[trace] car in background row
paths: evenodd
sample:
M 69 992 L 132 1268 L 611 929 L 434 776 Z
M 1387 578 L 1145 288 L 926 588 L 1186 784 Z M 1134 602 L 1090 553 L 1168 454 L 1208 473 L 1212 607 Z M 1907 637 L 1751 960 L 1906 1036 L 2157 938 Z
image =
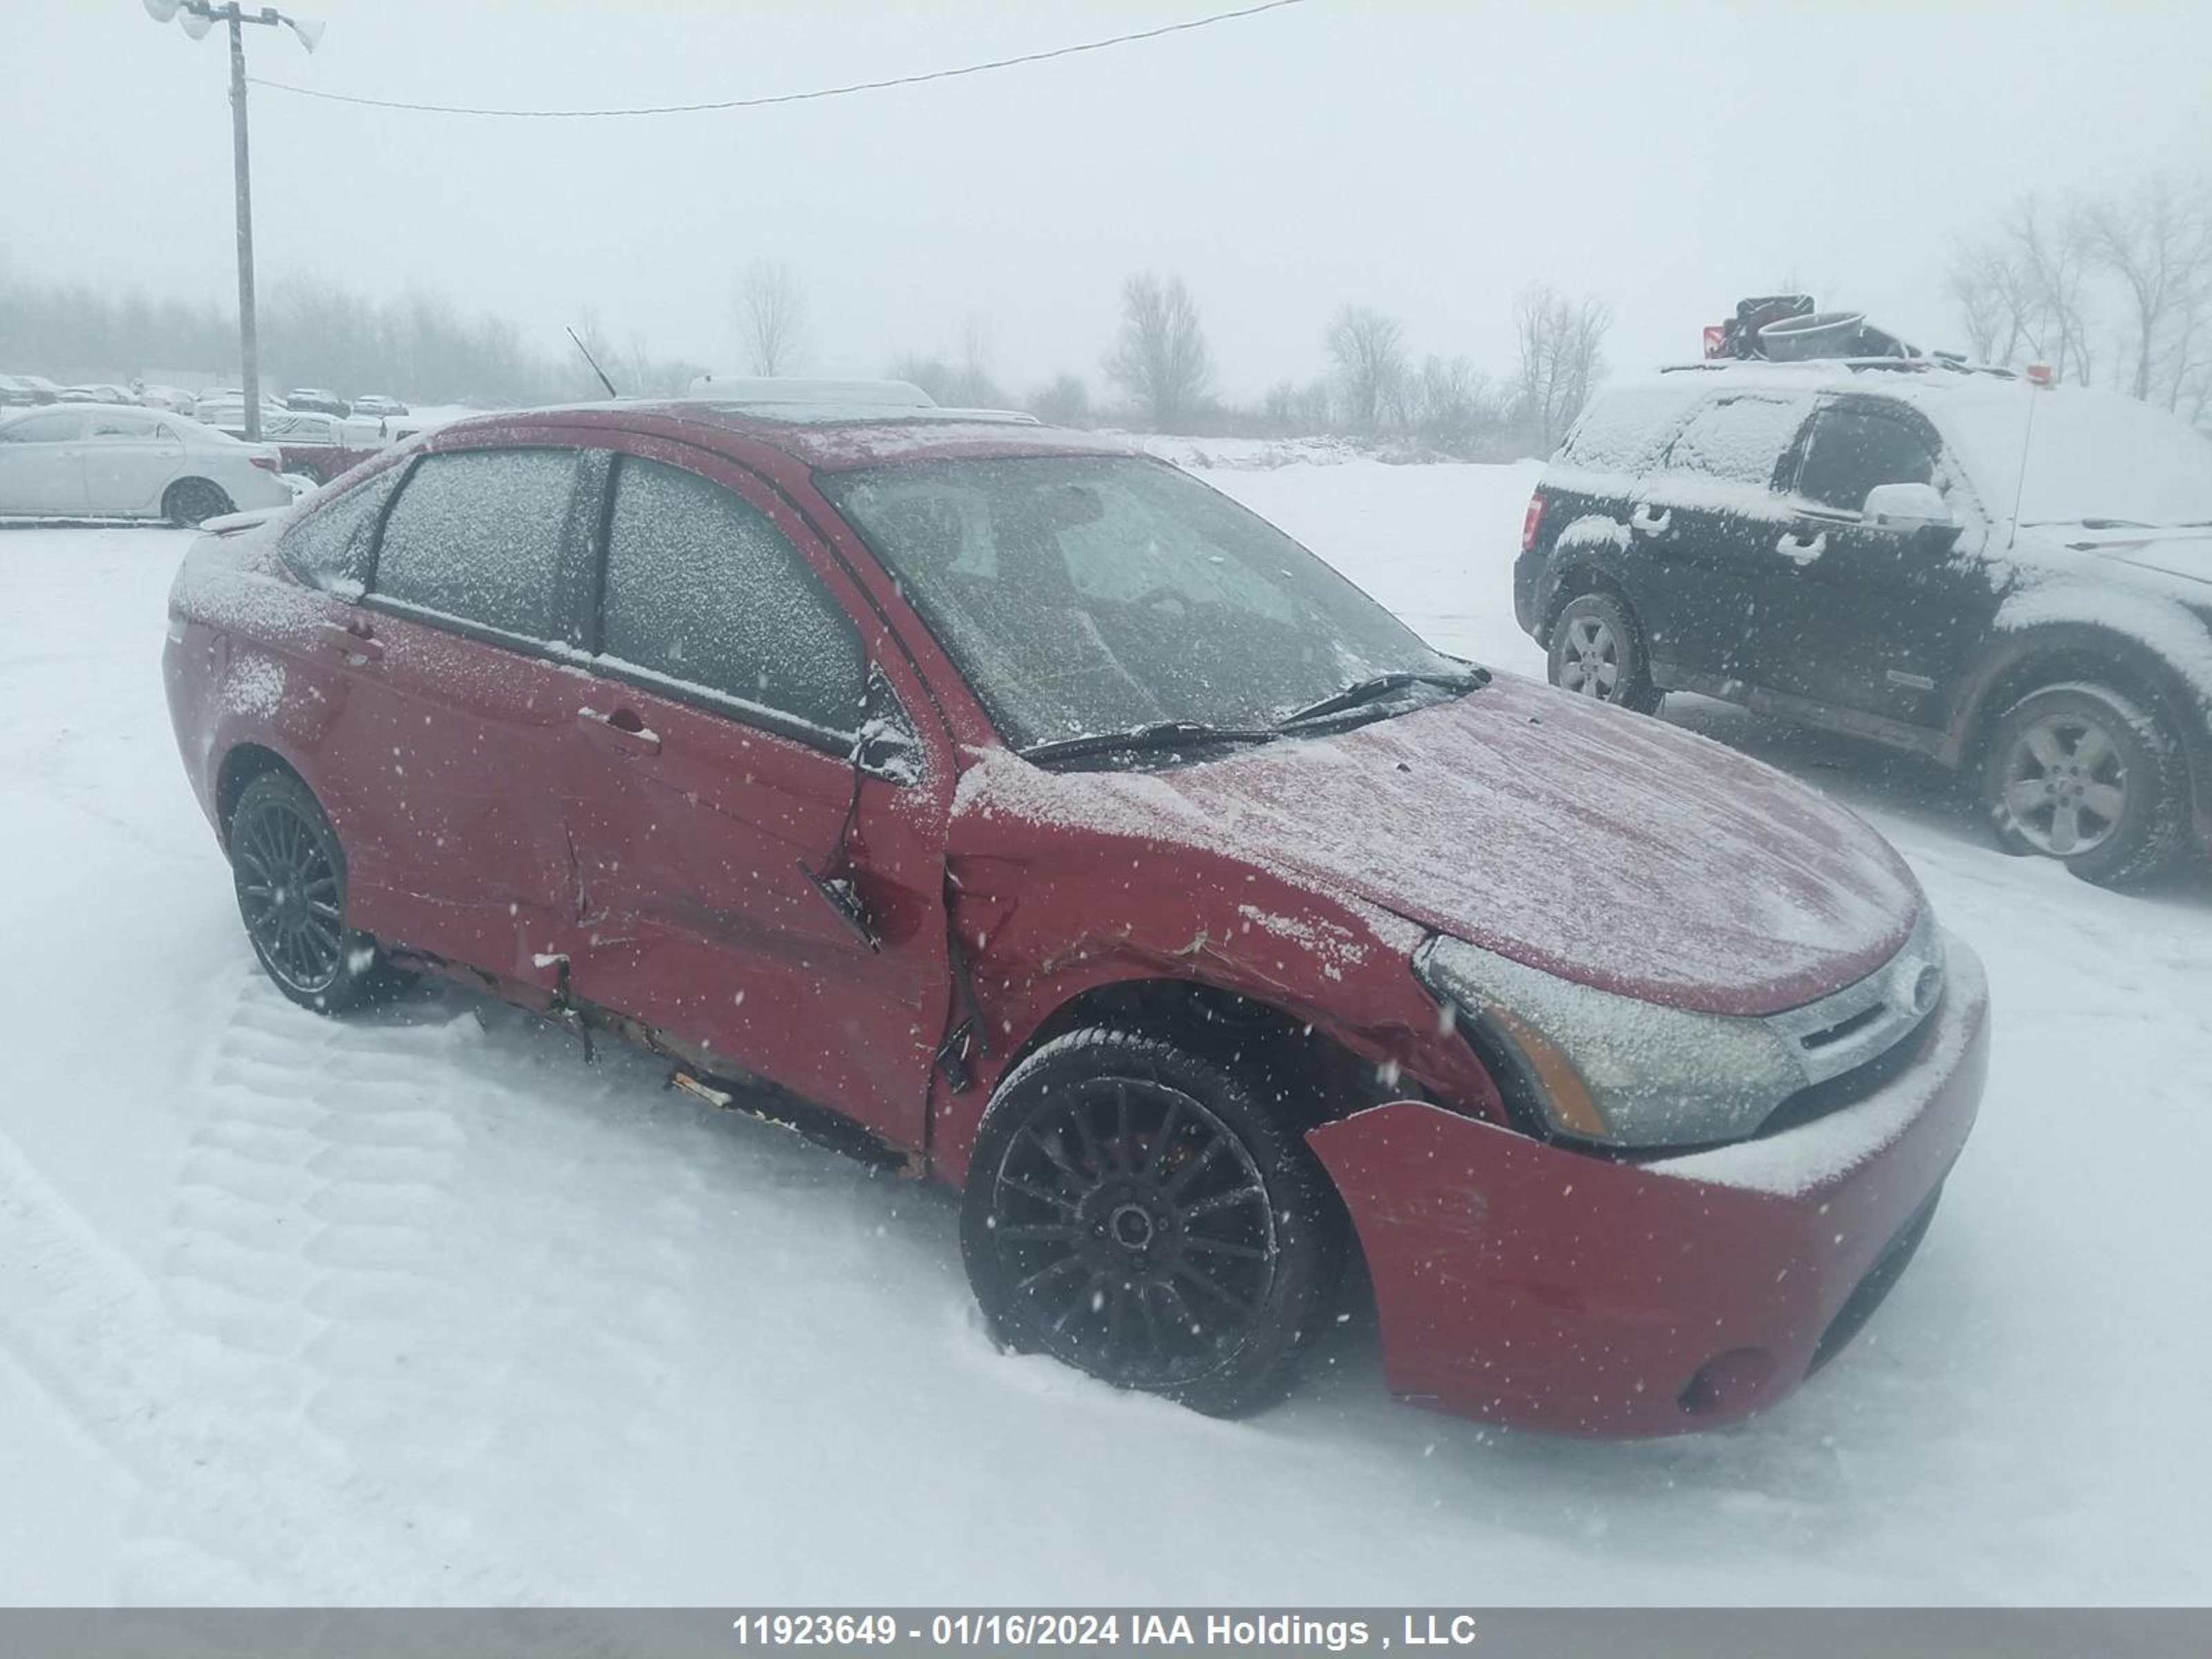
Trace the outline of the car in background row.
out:
M 280 477 L 281 459 L 272 445 L 249 446 L 188 417 L 136 408 L 59 405 L 0 416 L 0 517 L 41 516 L 161 519 L 191 526 L 237 510 L 283 507 L 295 500 L 295 490 Z
M 110 383 L 93 383 L 66 386 L 60 389 L 58 401 L 68 403 L 91 403 L 123 405 L 134 404 L 139 400 L 128 386 Z
M 25 374 L 0 374 L 0 407 L 25 407 L 52 404 L 59 400 L 62 388 L 55 382 L 42 376 Z
M 284 398 L 284 406 L 290 410 L 319 412 L 340 416 L 349 416 L 352 410 L 348 401 L 328 389 L 307 387 L 293 389 Z
M 143 406 L 167 410 L 171 412 L 196 416 L 198 397 L 195 393 L 182 388 L 167 385 L 138 383 L 134 385 L 135 399 Z
M 2004 849 L 2053 857 L 2085 879 L 2117 884 L 2152 876 L 2198 839 L 2212 845 L 2212 443 L 2178 418 L 2134 400 L 1929 359 L 1704 363 L 1601 392 L 1547 465 L 1528 507 L 1514 583 L 1516 619 L 1547 650 L 1553 684 L 1644 712 L 1673 689 L 1724 698 L 1789 720 L 1925 754 L 1978 780 L 1980 806 Z
M 356 416 L 379 418 L 406 416 L 410 412 L 408 405 L 397 398 L 384 395 L 372 393 L 361 396 L 353 400 L 351 413 Z
M 1213 1413 L 1264 1405 L 1333 1327 L 1349 1285 L 1375 1297 L 1388 1385 L 1426 1405 L 1574 1433 L 1662 1434 L 1739 1418 L 1781 1397 L 1842 1349 L 1905 1267 L 1977 1112 L 1987 1059 L 1986 992 L 1972 951 L 1944 934 L 1905 863 L 1862 821 L 1782 775 L 1686 732 L 1445 657 L 1291 538 L 1182 471 L 1098 435 L 905 401 L 807 397 L 627 404 L 469 418 L 444 427 L 287 514 L 197 540 L 173 588 L 164 673 L 181 758 L 227 857 L 250 946 L 285 996 L 337 1012 L 434 973 L 665 1054 L 695 1096 L 785 1120 L 963 1191 L 962 1253 L 990 1328 L 1002 1342 Z

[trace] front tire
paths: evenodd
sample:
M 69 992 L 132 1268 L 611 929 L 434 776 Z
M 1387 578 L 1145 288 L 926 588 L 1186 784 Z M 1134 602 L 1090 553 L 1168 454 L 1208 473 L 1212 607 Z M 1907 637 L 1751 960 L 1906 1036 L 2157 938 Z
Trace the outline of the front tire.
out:
M 171 484 L 162 501 L 162 514 L 176 527 L 196 528 L 208 520 L 230 514 L 234 506 L 228 494 L 211 481 L 199 478 L 185 478 Z
M 1270 1403 L 1285 1389 L 1297 1355 L 1330 1302 L 1342 1253 L 1340 1212 L 1325 1176 L 1301 1140 L 1234 1073 L 1170 1042 L 1114 1029 L 1086 1029 L 1051 1040 L 1023 1061 L 1000 1086 L 980 1128 L 963 1204 L 962 1249 L 972 1285 L 995 1339 L 1014 1351 L 1047 1352 L 1115 1386 L 1160 1395 L 1212 1415 L 1237 1415 Z
M 1595 591 L 1576 597 L 1562 609 L 1553 627 L 1547 658 L 1547 678 L 1555 687 L 1640 713 L 1656 713 L 1664 695 L 1652 684 L 1641 626 L 1626 604 L 1611 592 Z
M 343 849 L 324 811 L 305 785 L 288 772 L 266 772 L 246 785 L 231 815 L 227 838 L 240 913 L 252 948 L 268 976 L 290 1000 L 318 1012 L 339 1013 L 384 1000 L 404 984 L 405 976 L 388 964 L 373 937 L 345 925 L 346 868 Z
M 2111 687 L 2083 682 L 2044 687 L 2018 702 L 1998 720 L 1987 746 L 1981 785 L 1983 805 L 1999 847 L 2011 854 L 2057 858 L 2074 875 L 2099 884 L 2123 885 L 2146 879 L 2169 864 L 2183 846 L 2186 824 L 2178 745 L 2155 714 Z

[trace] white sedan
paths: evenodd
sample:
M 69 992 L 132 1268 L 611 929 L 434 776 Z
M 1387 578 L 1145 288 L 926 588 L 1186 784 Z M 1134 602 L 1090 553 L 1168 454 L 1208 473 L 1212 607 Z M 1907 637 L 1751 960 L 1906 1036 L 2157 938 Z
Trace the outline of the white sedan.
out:
M 132 407 L 76 405 L 46 407 L 0 417 L 0 517 L 39 516 L 163 519 L 188 526 L 230 512 L 289 505 L 296 491 L 280 476 L 281 457 L 275 446 L 246 444 L 188 416 Z

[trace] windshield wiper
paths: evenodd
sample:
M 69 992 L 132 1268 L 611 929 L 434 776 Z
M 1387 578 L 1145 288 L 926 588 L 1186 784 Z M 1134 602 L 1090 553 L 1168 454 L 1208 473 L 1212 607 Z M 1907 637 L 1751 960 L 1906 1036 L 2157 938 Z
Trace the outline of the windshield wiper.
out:
M 1116 732 L 1085 734 L 1035 743 L 1018 751 L 1024 759 L 1035 761 L 1101 753 L 1159 749 L 1187 744 L 1272 741 L 1280 734 L 1272 728 L 1226 727 L 1191 720 L 1163 720 Z
M 1480 688 L 1490 683 L 1489 671 L 1476 666 L 1462 672 L 1398 671 L 1376 675 L 1353 682 L 1332 695 L 1285 714 L 1277 723 L 1279 729 L 1356 708 L 1417 684 L 1434 686 L 1461 695 Z

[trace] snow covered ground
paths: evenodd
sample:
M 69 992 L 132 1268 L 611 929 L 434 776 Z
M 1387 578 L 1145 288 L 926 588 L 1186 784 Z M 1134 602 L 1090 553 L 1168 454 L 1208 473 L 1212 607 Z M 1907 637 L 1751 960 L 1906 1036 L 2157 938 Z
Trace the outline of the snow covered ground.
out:
M 1920 1260 L 1865 1336 L 1793 1401 L 1747 1427 L 1662 1443 L 1593 1445 L 1518 1436 L 1394 1406 L 1358 1342 L 1273 1413 L 1224 1425 L 992 1351 L 969 1308 L 948 1200 L 663 1090 L 654 1065 L 619 1053 L 589 1066 L 567 1037 L 452 991 L 343 1024 L 286 1005 L 251 966 L 216 849 L 176 765 L 158 675 L 164 592 L 185 538 L 163 530 L 1 528 L 0 1001 L 11 1020 L 0 1054 L 0 1601 L 631 1601 L 2202 1602 L 2212 1501 L 2197 1440 L 2212 1411 L 2205 1169 L 2212 1165 L 2212 894 L 2201 871 L 2148 897 L 2118 897 L 1987 849 L 1926 769 L 1700 702 L 1669 712 L 1817 781 L 1869 815 L 1912 860 L 1946 921 L 1986 955 L 1998 1014 L 1984 1115 Z M 1510 618 L 1508 571 L 1532 469 L 1344 462 L 1216 470 L 1209 477 L 1316 544 L 1446 648 L 1541 672 Z

